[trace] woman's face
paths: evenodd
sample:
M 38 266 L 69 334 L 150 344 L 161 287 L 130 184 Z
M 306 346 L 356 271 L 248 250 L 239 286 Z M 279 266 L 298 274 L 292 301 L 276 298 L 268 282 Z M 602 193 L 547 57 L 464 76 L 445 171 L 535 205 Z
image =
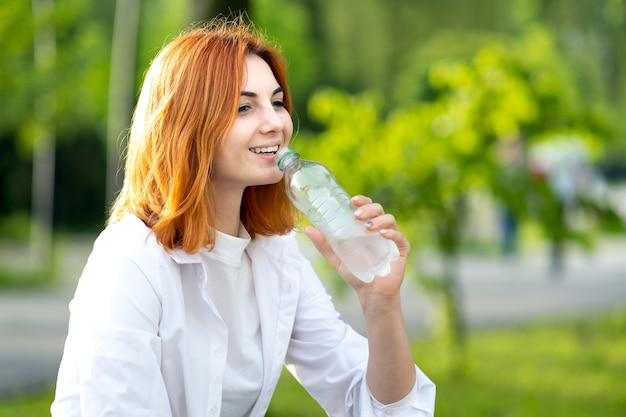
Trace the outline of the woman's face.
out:
M 214 165 L 213 183 L 220 189 L 243 191 L 247 186 L 271 184 L 278 182 L 283 174 L 278 169 L 274 161 L 274 155 L 280 147 L 287 146 L 293 130 L 291 117 L 284 105 L 284 93 L 266 62 L 257 55 L 249 55 L 245 58 L 242 84 L 243 88 L 240 92 L 238 114 L 221 147 L 217 149 Z

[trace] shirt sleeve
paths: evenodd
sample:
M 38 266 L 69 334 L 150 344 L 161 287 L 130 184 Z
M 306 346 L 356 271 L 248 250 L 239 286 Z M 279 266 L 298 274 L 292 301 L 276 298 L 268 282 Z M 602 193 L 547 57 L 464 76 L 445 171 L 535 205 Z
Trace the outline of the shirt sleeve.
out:
M 434 383 L 416 366 L 416 382 L 412 390 L 406 397 L 399 401 L 391 404 L 383 404 L 378 401 L 368 392 L 371 399 L 372 414 L 376 417 L 410 417 L 408 416 L 430 417 L 434 416 L 435 394 L 436 391 Z
M 160 372 L 161 346 L 158 330 L 158 322 L 160 315 L 160 305 L 158 297 L 143 273 L 134 262 L 123 256 L 107 256 L 97 253 L 92 255 L 81 278 L 76 294 L 70 305 L 71 313 L 69 332 L 58 376 L 56 396 L 52 408 L 53 417 L 79 416 L 126 415 L 153 417 L 171 417 L 167 392 Z

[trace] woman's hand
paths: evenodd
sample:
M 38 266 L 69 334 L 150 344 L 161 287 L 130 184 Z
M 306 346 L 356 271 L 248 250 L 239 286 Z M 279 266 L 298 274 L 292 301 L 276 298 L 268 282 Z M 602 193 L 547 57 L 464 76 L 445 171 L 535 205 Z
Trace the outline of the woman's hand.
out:
M 329 263 L 348 284 L 356 290 L 360 298 L 373 295 L 382 296 L 396 296 L 403 281 L 406 267 L 407 258 L 410 252 L 410 245 L 407 239 L 398 229 L 395 216 L 385 213 L 383 207 L 377 203 L 373 203 L 370 198 L 358 195 L 352 198 L 352 202 L 357 208 L 354 215 L 357 220 L 366 222 L 366 226 L 370 231 L 380 233 L 382 237 L 394 241 L 399 251 L 399 258 L 391 264 L 391 270 L 389 274 L 383 277 L 377 276 L 371 283 L 366 283 L 355 277 L 341 261 L 335 253 L 326 239 L 318 230 L 310 226 L 303 230 L 312 241 L 319 252 L 326 258 Z

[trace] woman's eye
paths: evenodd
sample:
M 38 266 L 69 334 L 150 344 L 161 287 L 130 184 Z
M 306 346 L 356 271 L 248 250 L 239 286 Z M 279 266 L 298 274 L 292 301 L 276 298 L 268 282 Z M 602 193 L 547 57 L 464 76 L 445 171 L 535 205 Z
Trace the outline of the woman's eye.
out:
M 275 100 L 272 102 L 275 107 L 285 107 L 285 102 L 282 100 Z
M 238 109 L 238 112 L 241 113 L 248 111 L 251 107 L 251 106 L 247 104 L 242 104 L 244 105 L 240 105 Z

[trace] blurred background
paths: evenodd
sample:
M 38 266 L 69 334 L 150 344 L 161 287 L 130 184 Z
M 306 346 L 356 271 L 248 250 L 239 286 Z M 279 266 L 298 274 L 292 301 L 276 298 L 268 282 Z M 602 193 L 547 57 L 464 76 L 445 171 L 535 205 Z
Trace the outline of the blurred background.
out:
M 477 0 L 464 2 L 445 0 L 259 0 L 237 1 L 181 0 L 17 0 L 0 4 L 0 416 L 47 416 L 67 326 L 67 306 L 83 266 L 123 177 L 121 157 L 134 104 L 146 68 L 162 46 L 190 25 L 230 11 L 245 10 L 258 27 L 279 44 L 287 58 L 297 131 L 291 145 L 305 157 L 327 164 L 350 194 L 368 194 L 396 216 L 414 247 L 404 292 L 406 321 L 413 338 L 417 363 L 438 384 L 437 416 L 626 416 L 626 33 L 626 0 Z M 275 416 L 320 416 L 324 412 L 285 374 L 269 412 Z M 362 332 L 357 302 L 303 239 L 301 244 L 330 288 L 344 317 Z

